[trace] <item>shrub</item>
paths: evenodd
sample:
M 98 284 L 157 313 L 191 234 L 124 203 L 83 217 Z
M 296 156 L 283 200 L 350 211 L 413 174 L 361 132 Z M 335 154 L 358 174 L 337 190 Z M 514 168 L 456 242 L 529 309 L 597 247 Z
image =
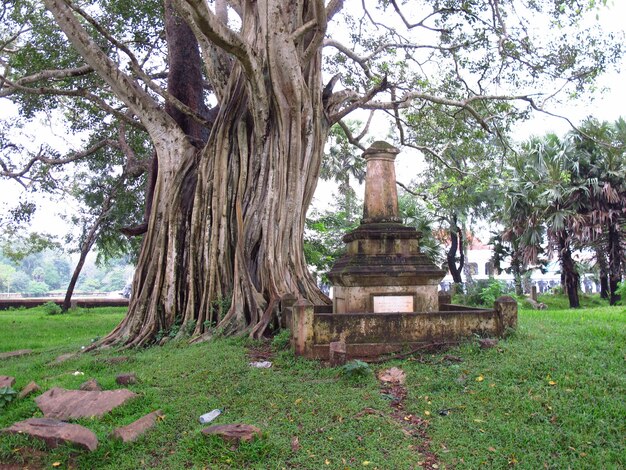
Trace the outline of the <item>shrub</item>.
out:
M 289 329 L 283 329 L 276 334 L 272 340 L 271 346 L 274 351 L 286 350 L 289 346 L 290 342 L 290 335 L 291 333 Z
M 480 294 L 479 294 L 483 305 L 490 306 L 494 304 L 495 300 L 507 292 L 507 288 L 506 284 L 502 281 L 497 280 L 493 279 L 489 279 L 487 286 L 481 289 Z
M 62 312 L 62 308 L 58 305 L 55 303 L 51 301 L 49 301 L 42 305 L 42 309 L 44 313 L 50 315 L 54 315 L 61 314 Z
M 14 400 L 17 395 L 17 393 L 13 388 L 9 387 L 0 387 L 0 409 L 4 408 L 7 405 L 12 401 Z
M 342 371 L 343 377 L 351 381 L 360 382 L 364 380 L 369 377 L 373 373 L 368 363 L 360 360 L 354 360 L 347 363 L 342 367 Z

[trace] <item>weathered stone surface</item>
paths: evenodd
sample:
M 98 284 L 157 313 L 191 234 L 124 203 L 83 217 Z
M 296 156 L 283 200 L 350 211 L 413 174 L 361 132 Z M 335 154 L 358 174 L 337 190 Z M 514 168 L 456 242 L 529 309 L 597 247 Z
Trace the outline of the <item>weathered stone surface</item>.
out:
M 506 332 L 506 329 L 516 329 L 518 322 L 518 310 L 517 301 L 513 298 L 509 296 L 502 296 L 495 301 L 494 308 L 500 320 L 502 330 L 501 334 Z
M 76 353 L 67 353 L 59 356 L 49 363 L 48 365 L 57 365 L 75 357 L 76 357 Z
M 32 353 L 32 349 L 21 349 L 23 350 L 18 350 L 1 353 L 0 354 L 0 360 L 10 358 L 17 357 L 30 354 Z
M 346 343 L 342 341 L 330 342 L 329 359 L 330 365 L 333 367 L 344 365 L 346 362 Z
M 120 385 L 127 385 L 136 384 L 137 382 L 137 378 L 135 374 L 133 373 L 129 373 L 125 374 L 121 374 L 117 376 L 116 377 L 116 383 Z
M 250 441 L 256 436 L 260 436 L 261 432 L 256 426 L 243 424 L 229 424 L 225 425 L 214 425 L 202 430 L 202 433 L 206 435 L 216 435 L 228 442 L 233 444 L 237 444 L 242 441 Z
M 496 347 L 498 343 L 497 339 L 482 338 L 478 340 L 481 349 L 488 349 Z
M 96 435 L 88 429 L 80 425 L 67 423 L 56 419 L 44 418 L 33 418 L 16 423 L 10 427 L 2 430 L 2 432 L 16 434 L 26 434 L 36 438 L 41 439 L 50 447 L 55 447 L 61 444 L 69 443 L 74 444 L 82 448 L 93 451 L 97 448 L 98 442 Z
M 11 387 L 13 386 L 15 382 L 15 378 L 10 376 L 8 376 L 0 375 L 0 388 L 5 387 Z
M 87 417 L 99 417 L 138 395 L 126 389 L 99 391 L 66 390 L 61 388 L 55 387 L 36 398 L 36 402 L 39 407 L 47 418 L 65 419 L 73 419 Z
M 20 392 L 18 396 L 21 399 L 26 397 L 31 394 L 41 390 L 41 388 L 33 381 L 32 381 L 24 387 Z
M 117 428 L 111 433 L 111 438 L 120 440 L 124 442 L 132 442 L 136 440 L 155 425 L 159 417 L 164 416 L 160 409 L 140 418 L 129 425 Z
M 102 389 L 98 382 L 94 379 L 93 378 L 88 380 L 80 385 L 79 389 L 83 391 L 102 391 Z

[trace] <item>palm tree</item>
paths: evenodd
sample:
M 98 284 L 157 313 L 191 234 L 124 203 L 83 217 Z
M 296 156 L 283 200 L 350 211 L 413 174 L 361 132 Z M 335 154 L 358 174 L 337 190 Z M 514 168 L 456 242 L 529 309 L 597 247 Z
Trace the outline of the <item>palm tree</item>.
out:
M 586 188 L 577 179 L 578 167 L 567 141 L 563 142 L 554 134 L 547 134 L 545 137 L 532 139 L 523 146 L 522 152 L 514 166 L 515 183 L 509 195 L 509 210 L 513 211 L 515 223 L 511 227 L 512 233 L 508 238 L 517 237 L 524 254 L 524 260 L 529 263 L 537 263 L 543 240 L 542 234 L 545 229 L 549 247 L 557 253 L 561 266 L 561 281 L 564 291 L 568 294 L 570 308 L 575 308 L 580 306 L 578 293 L 580 278 L 572 256 L 572 245 L 577 228 L 582 225 L 582 216 L 579 214 Z
M 608 274 L 608 287 L 611 306 L 620 300 L 616 292 L 618 284 L 622 279 L 623 251 L 622 245 L 624 238 L 623 227 L 626 205 L 626 160 L 625 156 L 626 142 L 626 122 L 621 118 L 614 123 L 602 122 L 588 118 L 577 132 L 571 132 L 568 136 L 579 163 L 579 176 L 587 188 L 584 205 L 585 224 L 580 231 L 581 238 L 596 248 L 597 260 L 601 275 Z

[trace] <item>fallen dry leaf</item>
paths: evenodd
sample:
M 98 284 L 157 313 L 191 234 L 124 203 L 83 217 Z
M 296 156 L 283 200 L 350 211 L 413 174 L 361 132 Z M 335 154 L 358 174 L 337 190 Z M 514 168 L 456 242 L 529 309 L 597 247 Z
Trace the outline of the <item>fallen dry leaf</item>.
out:
M 396 367 L 392 367 L 392 368 L 384 370 L 380 373 L 378 377 L 380 381 L 388 383 L 393 383 L 401 385 L 405 383 L 406 376 L 404 372 L 400 369 Z
M 298 451 L 300 448 L 299 440 L 297 436 L 294 436 L 291 441 L 291 450 L 294 452 L 298 452 Z
M 485 378 L 481 375 L 479 375 L 475 380 L 478 382 L 482 382 L 484 379 Z

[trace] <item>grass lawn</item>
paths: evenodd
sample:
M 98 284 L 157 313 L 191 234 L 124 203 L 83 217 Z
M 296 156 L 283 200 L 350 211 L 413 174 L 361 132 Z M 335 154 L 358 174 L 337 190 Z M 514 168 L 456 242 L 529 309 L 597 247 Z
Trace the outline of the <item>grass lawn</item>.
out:
M 473 341 L 448 351 L 369 366 L 374 371 L 397 365 L 407 373 L 405 409 L 407 423 L 415 416 L 424 424 L 430 443 L 407 432 L 373 374 L 359 380 L 348 378 L 340 368 L 327 368 L 316 362 L 297 359 L 288 351 L 275 352 L 272 369 L 249 368 L 248 348 L 256 345 L 244 339 L 223 339 L 191 346 L 181 343 L 132 351 L 110 351 L 82 355 L 57 365 L 47 365 L 58 355 L 76 350 L 111 330 L 124 314 L 122 309 L 83 310 L 64 315 L 47 316 L 40 309 L 0 312 L 0 352 L 25 348 L 34 349 L 33 355 L 1 361 L 0 375 L 16 376 L 16 390 L 35 380 L 44 390 L 56 386 L 73 389 L 89 378 L 96 378 L 104 389 L 114 389 L 117 373 L 136 372 L 140 383 L 128 387 L 141 396 L 100 419 L 78 420 L 97 434 L 100 442 L 97 451 L 90 453 L 64 446 L 42 453 L 43 446 L 22 436 L 0 436 L 0 464 L 17 464 L 29 460 L 44 468 L 100 469 L 259 468 L 343 469 L 348 468 L 410 469 L 425 465 L 432 468 L 620 469 L 626 467 L 626 314 L 623 307 L 598 307 L 575 310 L 521 311 L 519 331 L 493 349 L 481 350 Z M 225 410 L 213 424 L 241 423 L 254 424 L 263 430 L 263 437 L 234 449 L 217 439 L 202 435 L 198 416 L 217 407 Z M 135 444 L 120 444 L 106 438 L 115 427 L 125 425 L 156 409 L 162 409 L 166 418 Z M 32 416 L 41 416 L 32 396 L 0 408 L 0 429 Z M 112 365 L 102 359 L 118 355 L 129 356 L 129 361 Z

